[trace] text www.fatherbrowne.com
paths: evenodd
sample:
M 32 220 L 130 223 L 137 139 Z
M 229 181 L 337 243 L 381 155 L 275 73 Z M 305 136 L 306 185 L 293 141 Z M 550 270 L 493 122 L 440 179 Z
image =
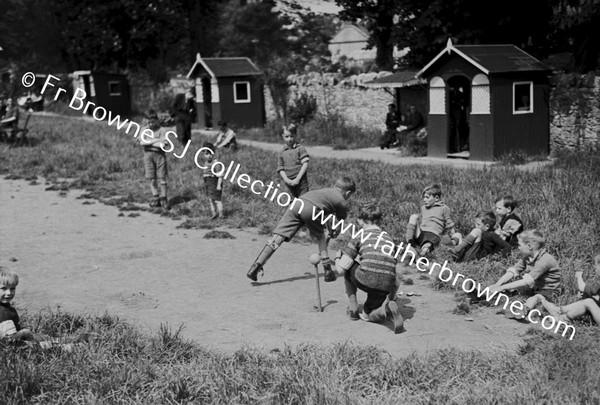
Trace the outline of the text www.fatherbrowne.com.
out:
M 482 288 L 481 284 L 459 273 L 454 273 L 450 268 L 446 260 L 442 266 L 436 262 L 431 262 L 425 257 L 417 257 L 416 250 L 409 244 L 401 243 L 397 245 L 390 241 L 383 241 L 383 236 L 387 232 L 381 231 L 377 238 L 374 248 L 380 248 L 383 253 L 394 257 L 402 263 L 410 256 L 409 265 L 413 265 L 421 272 L 428 272 L 431 276 L 437 271 L 437 277 L 441 281 L 455 286 L 462 280 L 460 284 L 463 291 L 469 294 L 475 291 L 478 298 L 484 297 L 488 303 L 496 297 L 494 305 L 498 306 L 502 300 L 504 311 L 508 307 L 513 314 L 519 316 L 524 309 L 523 304 L 517 300 L 511 303 L 508 296 L 497 291 L 490 291 L 488 287 Z M 267 199 L 291 210 L 297 208 L 300 213 L 304 208 L 304 203 L 301 199 L 293 198 L 287 193 L 279 189 L 279 185 L 275 186 L 273 182 L 266 183 L 259 180 L 252 180 L 248 174 L 242 173 L 238 174 L 241 164 L 231 161 L 227 169 L 223 163 L 216 161 L 211 166 L 211 170 L 215 175 L 220 176 L 241 188 L 250 190 L 253 194 L 260 195 Z M 126 134 L 135 126 L 133 137 L 137 137 L 140 132 L 142 137 L 147 136 L 152 136 L 151 130 L 147 128 L 141 129 L 139 124 L 126 119 L 122 121 L 120 116 L 115 116 L 104 108 L 86 100 L 87 96 L 82 89 L 77 89 L 69 104 L 71 108 L 85 113 L 91 108 L 93 118 L 101 122 L 108 118 L 108 126 L 115 124 L 118 131 L 126 126 Z M 332 213 L 326 216 L 324 211 L 312 206 L 312 221 L 320 221 L 323 226 L 327 226 L 344 234 L 349 231 L 352 239 L 360 238 L 363 243 L 371 237 L 372 233 L 365 234 L 363 228 L 358 228 L 353 224 L 342 219 L 337 219 Z M 542 318 L 541 322 L 536 321 L 541 312 L 534 308 L 527 316 L 527 320 L 532 323 L 540 323 L 544 329 L 559 333 L 562 327 L 563 338 L 570 332 L 570 341 L 575 336 L 575 330 L 573 326 L 549 316 Z M 31 87 L 35 81 L 35 75 L 29 72 L 22 77 L 22 82 L 25 87 Z M 49 75 L 44 84 L 41 94 L 49 87 L 54 87 L 53 79 L 57 83 L 59 78 Z M 207 148 L 200 148 L 194 156 L 194 162 L 200 169 L 205 169 L 198 160 L 199 154 Z M 170 134 L 178 136 L 170 130 L 167 134 L 167 140 L 170 146 L 165 152 L 173 152 L 174 146 L 169 138 Z M 183 158 L 189 145 L 189 141 L 180 155 L 174 154 L 176 158 Z M 54 99 L 67 91 L 58 87 Z M 536 318 L 531 317 L 537 313 Z

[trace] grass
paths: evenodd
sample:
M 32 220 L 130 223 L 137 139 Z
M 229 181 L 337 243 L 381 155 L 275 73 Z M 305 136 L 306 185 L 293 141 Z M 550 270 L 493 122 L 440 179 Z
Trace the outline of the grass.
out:
M 385 403 L 531 403 L 533 398 L 550 403 L 591 403 L 598 400 L 598 330 L 584 321 L 578 325 L 575 339 L 571 341 L 545 333 L 535 333 L 519 353 L 435 351 L 394 361 L 374 348 L 344 346 L 287 348 L 281 352 L 265 353 L 248 348 L 229 356 L 198 348 L 165 326 L 158 336 L 147 337 L 111 317 L 93 318 L 57 313 L 34 315 L 26 321 L 45 334 L 73 333 L 80 329 L 99 330 L 100 338 L 90 349 L 68 353 L 1 346 L 0 382 L 5 403 L 15 403 Z M 359 189 L 353 201 L 377 199 L 385 212 L 383 228 L 397 239 L 402 239 L 407 218 L 419 209 L 421 188 L 433 182 L 441 184 L 459 230 L 466 234 L 471 228 L 475 212 L 491 208 L 495 197 L 509 192 L 521 202 L 517 212 L 529 228 L 540 228 L 547 236 L 549 250 L 559 258 L 566 290 L 561 302 L 572 302 L 576 296 L 575 270 L 585 269 L 585 279 L 591 275 L 590 259 L 600 245 L 599 223 L 600 199 L 600 157 L 595 153 L 557 153 L 554 165 L 532 172 L 523 172 L 510 165 L 474 170 L 450 169 L 446 167 L 396 166 L 370 162 L 312 159 L 309 170 L 311 188 L 329 187 L 337 175 L 347 175 L 355 179 Z M 12 178 L 36 180 L 35 176 L 45 177 L 53 192 L 64 192 L 69 188 L 86 188 L 86 197 L 119 207 L 123 211 L 136 211 L 136 205 L 146 206 L 150 199 L 148 183 L 143 179 L 142 149 L 133 143 L 131 137 L 104 124 L 68 118 L 33 116 L 30 122 L 31 134 L 38 142 L 35 147 L 3 148 L 0 172 Z M 203 190 L 201 170 L 193 164 L 193 154 L 204 140 L 196 137 L 185 159 L 169 157 L 169 196 L 174 206 L 168 216 L 185 218 L 183 227 L 211 229 L 210 212 Z M 227 182 L 224 188 L 226 219 L 218 223 L 236 228 L 257 227 L 262 235 L 271 232 L 283 209 L 260 197 Z M 274 154 L 243 147 L 234 155 L 222 157 L 242 164 L 240 171 L 260 180 L 278 182 Z M 485 284 L 493 283 L 518 257 L 452 264 L 450 268 Z M 433 258 L 442 263 L 448 256 L 439 250 Z M 452 289 L 446 283 L 437 288 Z M 343 236 L 335 244 L 344 245 Z M 355 219 L 356 207 L 349 217 Z
M 327 347 L 304 345 L 265 352 L 246 347 L 229 355 L 209 350 L 181 337 L 182 329 L 163 324 L 155 335 L 144 335 L 131 326 L 110 315 L 84 316 L 48 311 L 30 316 L 26 313 L 23 319 L 40 333 L 55 336 L 68 336 L 83 332 L 94 332 L 89 342 L 70 351 L 23 346 L 16 347 L 0 340 L 0 390 L 3 404 L 40 403 L 183 404 L 187 403 L 348 404 L 433 404 L 465 404 L 532 403 L 532 397 L 539 403 L 555 404 L 574 403 L 595 403 L 600 396 L 597 390 L 600 348 L 596 343 L 600 337 L 598 329 L 587 329 L 579 338 L 571 342 L 541 333 L 530 334 L 527 343 L 517 353 L 438 350 L 422 355 L 414 354 L 402 359 L 395 359 L 374 347 L 339 344 Z

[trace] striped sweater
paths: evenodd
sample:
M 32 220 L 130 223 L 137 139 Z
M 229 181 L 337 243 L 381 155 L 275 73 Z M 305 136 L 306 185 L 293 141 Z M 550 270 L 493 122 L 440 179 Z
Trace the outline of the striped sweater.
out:
M 391 238 L 388 234 L 383 234 L 380 228 L 374 225 L 367 225 L 364 229 L 364 233 L 367 237 L 363 244 L 359 238 L 350 240 L 343 253 L 360 263 L 360 266 L 356 269 L 355 276 L 358 281 L 365 286 L 375 289 L 388 292 L 393 289 L 395 281 L 395 276 L 396 258 L 383 252 L 381 248 L 387 246 L 385 250 L 390 252 L 390 243 L 394 244 Z M 381 235 L 382 236 L 377 244 L 377 238 Z

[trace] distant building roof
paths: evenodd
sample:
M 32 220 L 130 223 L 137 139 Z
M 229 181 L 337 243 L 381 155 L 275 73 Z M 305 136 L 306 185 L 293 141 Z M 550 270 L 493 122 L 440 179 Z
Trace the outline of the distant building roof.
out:
M 419 84 L 427 83 L 425 79 L 415 77 L 417 72 L 413 71 L 400 71 L 387 76 L 382 77 L 362 84 L 367 87 L 380 88 L 398 88 L 407 87 Z
M 445 48 L 422 69 L 417 73 L 418 77 L 423 75 L 434 66 L 436 62 L 446 55 L 454 52 L 468 62 L 472 64 L 486 74 L 532 71 L 550 71 L 550 68 L 535 58 L 516 46 L 508 44 L 498 45 L 464 45 L 454 46 L 449 38 Z
M 227 77 L 244 76 L 261 75 L 260 71 L 256 66 L 249 58 L 243 57 L 206 58 L 201 58 L 200 54 L 198 53 L 194 64 L 188 73 L 186 78 L 191 78 L 197 71 L 200 66 L 204 68 L 212 77 Z
M 366 29 L 362 27 L 352 24 L 345 24 L 338 32 L 329 42 L 331 44 L 347 43 L 358 42 L 367 42 L 369 35 Z

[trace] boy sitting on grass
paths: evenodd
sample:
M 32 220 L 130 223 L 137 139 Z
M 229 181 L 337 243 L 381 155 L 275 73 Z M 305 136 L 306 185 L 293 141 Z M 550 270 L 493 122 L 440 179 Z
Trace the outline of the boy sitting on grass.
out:
M 522 221 L 514 212 L 518 204 L 516 200 L 511 195 L 506 195 L 495 200 L 495 211 L 498 217 L 498 223 L 496 227 L 496 233 L 513 247 L 518 246 L 518 235 L 523 231 L 524 226 Z
M 551 302 L 556 302 L 560 292 L 562 278 L 558 263 L 554 257 L 545 250 L 545 237 L 539 230 L 526 230 L 518 236 L 518 247 L 525 257 L 508 269 L 505 273 L 494 285 L 490 286 L 490 291 L 501 291 L 515 290 L 528 297 L 521 312 L 515 315 L 512 311 L 508 313 L 508 318 L 519 319 L 526 317 L 532 309 L 536 307 L 542 297 Z M 522 277 L 518 281 L 508 282 L 518 276 Z
M 330 224 L 323 224 L 320 218 L 314 219 L 312 217 L 322 210 L 323 218 L 327 218 L 331 213 L 339 220 L 346 219 L 349 205 L 347 201 L 356 190 L 355 182 L 347 177 L 341 177 L 336 180 L 334 187 L 310 191 L 300 197 L 301 207 L 301 212 L 298 212 L 300 206 L 298 202 L 292 203 L 283 215 L 263 249 L 247 273 L 247 277 L 256 282 L 258 273 L 263 271 L 263 266 L 276 250 L 280 247 L 282 243 L 291 240 L 301 227 L 306 226 L 309 230 L 312 237 L 317 240 L 326 282 L 336 281 L 336 273 L 332 270 L 328 250 L 328 239 L 337 235 L 332 231 L 325 232 L 325 227 Z
M 292 197 L 299 197 L 309 191 L 309 186 L 307 176 L 307 172 L 309 160 L 309 156 L 305 148 L 296 141 L 297 128 L 293 124 L 283 128 L 282 138 L 285 143 L 283 150 L 279 153 L 277 171 L 285 183 Z
M 150 186 L 153 199 L 149 207 L 157 207 L 161 206 L 166 210 L 170 210 L 167 197 L 167 181 L 168 171 L 165 151 L 161 148 L 165 146 L 166 138 L 166 129 L 161 128 L 157 114 L 154 110 L 149 110 L 147 121 L 147 129 L 152 130 L 152 136 L 148 136 L 142 132 L 139 137 L 139 143 L 144 147 L 144 158 L 145 176 L 150 182 Z M 159 192 L 159 185 L 160 187 L 160 195 Z
M 425 188 L 422 193 L 423 205 L 421 206 L 420 213 L 411 215 L 406 230 L 406 240 L 411 246 L 419 249 L 419 254 L 423 256 L 432 251 L 435 247 L 439 245 L 443 234 L 447 232 L 451 235 L 455 234 L 454 222 L 451 217 L 451 213 L 449 208 L 441 199 L 442 193 L 441 188 L 438 184 L 434 184 Z
M 585 283 L 583 279 L 583 271 L 578 271 L 575 273 L 577 281 L 578 289 L 581 294 L 583 299 L 564 306 L 557 306 L 543 297 L 540 300 L 543 306 L 557 321 L 561 321 L 567 323 L 571 323 L 575 319 L 583 316 L 588 312 L 596 324 L 600 326 L 600 282 L 595 282 Z M 594 267 L 596 275 L 600 277 L 600 255 L 594 256 Z
M 490 211 L 486 212 L 481 211 L 475 216 L 475 228 L 455 247 L 450 250 L 453 257 L 457 262 L 466 261 L 477 260 L 489 255 L 500 253 L 507 256 L 510 252 L 511 246 L 493 231 L 496 221 L 494 213 Z
M 11 304 L 16 294 L 16 288 L 19 282 L 19 279 L 16 273 L 0 265 L 0 339 L 6 339 L 11 342 L 31 341 L 36 342 L 43 348 L 48 348 L 54 346 L 59 346 L 66 350 L 72 349 L 73 345 L 64 341 L 60 342 L 55 339 L 39 334 L 35 334 L 29 329 L 25 328 L 21 328 L 20 321 L 17 311 Z M 89 339 L 89 333 L 84 333 L 71 341 L 75 343 L 80 343 Z
M 346 248 L 339 253 L 335 263 L 339 274 L 344 275 L 346 292 L 349 299 L 349 305 L 348 314 L 351 320 L 361 319 L 370 322 L 381 322 L 390 317 L 394 325 L 394 333 L 400 333 L 403 326 L 403 319 L 395 300 L 398 287 L 396 280 L 396 258 L 382 251 L 381 246 L 387 243 L 393 245 L 394 243 L 390 236 L 382 232 L 379 226 L 382 216 L 381 208 L 373 203 L 365 203 L 359 208 L 358 223 L 369 237 L 364 242 L 361 238 L 351 239 Z M 356 295 L 358 289 L 367 293 L 367 298 L 363 306 L 363 310 L 360 314 Z

